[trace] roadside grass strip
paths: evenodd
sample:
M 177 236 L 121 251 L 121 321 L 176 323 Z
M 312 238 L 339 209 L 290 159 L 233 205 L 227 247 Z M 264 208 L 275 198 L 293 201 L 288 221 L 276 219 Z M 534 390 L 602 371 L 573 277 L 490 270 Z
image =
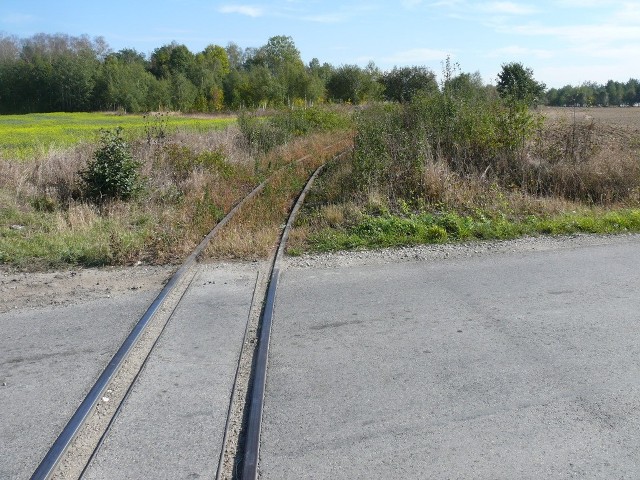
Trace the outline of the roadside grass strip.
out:
M 527 236 L 550 235 L 591 234 L 612 234 L 640 232 L 640 209 L 622 209 L 603 212 L 594 210 L 543 217 L 531 215 L 520 219 L 511 219 L 505 216 L 461 216 L 454 212 L 438 213 L 424 213 L 407 216 L 388 214 L 379 216 L 363 215 L 360 221 L 355 224 L 340 228 L 326 228 L 318 232 L 310 234 L 307 241 L 307 250 L 319 252 L 365 248 L 375 248 L 483 240 L 504 240 Z

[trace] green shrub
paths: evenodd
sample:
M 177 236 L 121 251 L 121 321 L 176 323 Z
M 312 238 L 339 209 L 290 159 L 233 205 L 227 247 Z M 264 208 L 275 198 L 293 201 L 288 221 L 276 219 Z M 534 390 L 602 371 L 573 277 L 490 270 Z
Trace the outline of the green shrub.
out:
M 448 237 L 447 231 L 442 227 L 437 225 L 433 225 L 428 227 L 426 231 L 426 235 L 425 240 L 429 243 L 443 243 L 447 241 Z
M 127 200 L 135 196 L 141 188 L 141 180 L 139 172 L 140 162 L 133 159 L 129 146 L 122 137 L 122 128 L 118 127 L 114 130 L 102 130 L 100 144 L 88 165 L 86 170 L 79 172 L 81 178 L 83 182 L 83 191 L 85 196 L 96 203 L 101 204 L 107 201 L 116 199 Z
M 164 148 L 167 155 L 167 160 L 173 176 L 175 180 L 182 181 L 186 179 L 192 172 L 198 170 L 203 171 L 207 171 L 212 173 L 217 172 L 224 178 L 230 178 L 234 173 L 234 166 L 226 161 L 226 156 L 223 150 L 219 148 L 214 150 L 197 153 L 187 146 L 171 143 Z
M 238 125 L 245 141 L 247 146 L 251 150 L 255 152 L 265 153 L 280 145 L 285 144 L 291 137 L 290 133 L 281 126 L 276 126 L 267 118 L 245 113 L 241 113 L 238 117 Z
M 238 118 L 238 125 L 248 146 L 254 151 L 264 153 L 269 151 L 277 146 L 285 144 L 296 137 L 319 131 L 330 131 L 350 126 L 350 121 L 346 114 L 324 108 L 313 107 L 302 109 L 288 109 L 276 112 L 269 117 L 259 116 L 254 114 L 242 113 Z

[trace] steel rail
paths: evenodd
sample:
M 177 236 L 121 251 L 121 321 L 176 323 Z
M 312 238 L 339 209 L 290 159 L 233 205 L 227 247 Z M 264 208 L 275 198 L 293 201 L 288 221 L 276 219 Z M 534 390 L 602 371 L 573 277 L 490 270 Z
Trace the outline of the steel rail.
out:
M 279 264 L 282 259 L 290 231 L 307 194 L 311 188 L 315 180 L 327 164 L 323 164 L 312 174 L 298 197 L 294 206 L 290 213 L 285 227 L 282 232 L 277 252 L 272 263 L 269 283 L 264 306 L 260 321 L 260 330 L 254 370 L 254 374 L 249 402 L 247 422 L 245 433 L 244 451 L 241 480 L 254 480 L 258 478 L 258 469 L 261 431 L 265 392 L 270 338 L 272 321 L 275 308 L 276 294 L 280 271 Z M 334 160 L 347 153 L 343 152 L 334 157 Z
M 30 480 L 46 480 L 51 476 L 62 457 L 73 441 L 108 386 L 115 376 L 144 331 L 146 326 L 157 312 L 167 297 L 186 273 L 194 264 L 215 235 L 223 228 L 246 203 L 258 195 L 265 187 L 269 180 L 269 178 L 258 185 L 233 208 L 206 236 L 172 276 L 152 303 L 131 331 L 64 428 L 52 445 L 32 475 Z M 309 158 L 310 154 L 277 169 L 277 171 L 293 163 L 299 163 Z M 325 151 L 333 146 L 331 145 L 324 148 Z

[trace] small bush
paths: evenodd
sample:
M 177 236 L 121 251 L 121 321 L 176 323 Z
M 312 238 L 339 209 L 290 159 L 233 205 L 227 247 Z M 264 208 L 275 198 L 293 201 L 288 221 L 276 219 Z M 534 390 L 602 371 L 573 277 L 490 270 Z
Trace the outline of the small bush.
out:
M 114 130 L 102 130 L 100 143 L 86 169 L 79 173 L 83 183 L 83 191 L 85 196 L 97 204 L 101 204 L 107 201 L 116 199 L 127 200 L 135 196 L 141 188 L 141 179 L 139 173 L 140 163 L 133 159 L 129 146 L 122 137 L 122 128 L 118 127 Z
M 40 212 L 44 212 L 51 213 L 55 211 L 57 206 L 54 200 L 47 196 L 37 196 L 31 200 L 31 205 L 36 211 Z
M 425 240 L 429 243 L 442 243 L 446 242 L 448 237 L 447 232 L 443 227 L 437 225 L 433 225 L 428 227 L 426 231 L 426 235 Z
M 294 138 L 309 134 L 313 132 L 330 131 L 348 127 L 350 122 L 346 114 L 328 109 L 314 107 L 305 109 L 289 109 L 276 112 L 272 115 L 267 117 L 243 113 L 238 118 L 238 125 L 246 143 L 254 152 L 265 153 L 280 145 L 286 144 Z
M 224 151 L 220 148 L 213 150 L 197 153 L 191 148 L 187 146 L 171 143 L 165 149 L 167 163 L 171 170 L 174 180 L 179 181 L 183 181 L 189 177 L 194 171 L 206 171 L 212 173 L 218 172 L 224 178 L 230 178 L 234 173 L 234 166 L 227 162 Z

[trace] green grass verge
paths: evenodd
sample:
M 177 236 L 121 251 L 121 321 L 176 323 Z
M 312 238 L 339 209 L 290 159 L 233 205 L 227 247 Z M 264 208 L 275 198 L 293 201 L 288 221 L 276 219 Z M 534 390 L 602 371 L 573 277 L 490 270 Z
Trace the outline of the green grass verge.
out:
M 2 207 L 0 211 L 0 264 L 6 263 L 20 269 L 31 270 L 54 268 L 67 265 L 101 266 L 114 264 L 118 261 L 142 251 L 153 230 L 151 222 L 141 214 L 134 225 L 123 225 L 112 219 L 100 218 L 88 228 L 78 228 L 58 231 L 54 215 L 43 212 L 24 213 L 12 208 Z
M 326 228 L 316 233 L 311 233 L 307 239 L 307 248 L 311 251 L 330 251 L 363 248 L 375 248 L 481 240 L 505 240 L 525 236 L 574 234 L 578 233 L 605 234 L 640 232 L 640 209 L 622 209 L 606 212 L 591 210 L 579 213 L 572 213 L 546 217 L 530 216 L 520 219 L 510 219 L 506 217 L 486 217 L 481 214 L 474 216 L 461 216 L 454 212 L 438 213 L 425 213 L 403 216 L 388 214 L 377 216 L 363 215 L 360 221 L 350 226 L 337 229 Z
M 123 127 L 131 138 L 144 136 L 148 133 L 155 135 L 161 130 L 168 134 L 179 129 L 202 131 L 223 128 L 235 122 L 234 117 L 196 117 L 176 115 L 120 115 L 104 113 L 45 113 L 41 114 L 13 115 L 0 115 L 0 158 L 25 160 L 38 154 L 44 154 L 53 148 L 65 148 L 84 141 L 95 141 L 100 129 L 112 129 L 119 126 Z

